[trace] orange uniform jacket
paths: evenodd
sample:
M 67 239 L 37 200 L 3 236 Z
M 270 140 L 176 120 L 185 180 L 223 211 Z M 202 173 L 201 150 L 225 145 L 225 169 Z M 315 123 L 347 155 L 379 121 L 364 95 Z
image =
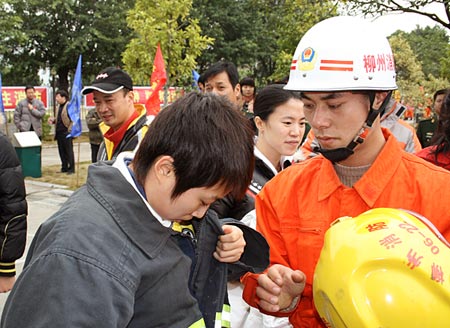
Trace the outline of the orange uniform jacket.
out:
M 331 163 L 321 155 L 294 165 L 283 171 L 267 183 L 256 199 L 257 228 L 266 238 L 270 246 L 270 256 L 271 264 L 279 263 L 304 272 L 307 278 L 307 283 L 299 305 L 290 315 L 290 320 L 294 327 L 324 327 L 314 309 L 312 298 L 312 284 L 314 269 L 319 257 L 323 244 L 325 231 L 335 219 L 344 216 L 356 216 L 371 208 L 384 207 L 407 209 L 421 214 L 433 222 L 446 239 L 450 241 L 450 202 L 446 199 L 450 186 L 450 172 L 429 163 L 412 154 L 402 151 L 400 144 L 387 130 L 383 129 L 387 142 L 376 160 L 359 181 L 351 189 L 341 183 Z M 257 307 L 257 299 L 255 293 L 257 274 L 248 274 L 242 279 L 245 286 L 243 297 L 251 305 Z M 268 313 L 280 316 L 280 314 Z

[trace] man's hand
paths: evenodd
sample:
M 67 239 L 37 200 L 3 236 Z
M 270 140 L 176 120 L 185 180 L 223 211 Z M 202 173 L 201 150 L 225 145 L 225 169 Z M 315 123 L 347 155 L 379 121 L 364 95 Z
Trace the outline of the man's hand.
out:
M 215 259 L 221 262 L 227 263 L 231 263 L 235 262 L 239 260 L 244 250 L 246 243 L 244 239 L 242 230 L 235 226 L 229 225 L 225 225 L 222 227 L 225 234 L 220 236 L 219 237 L 216 247 L 216 250 L 213 255 Z
M 2 277 L 4 276 L 0 277 L 0 293 L 2 293 L 9 292 L 12 288 L 15 282 L 15 276 L 9 277 Z
M 259 306 L 263 309 L 269 312 L 276 312 L 288 308 L 296 297 L 300 297 L 304 289 L 305 285 L 306 277 L 304 273 L 298 270 L 293 270 L 290 268 L 279 264 L 275 264 L 268 269 L 267 273 L 261 274 L 258 278 L 258 286 L 256 290 L 256 294 L 259 299 Z

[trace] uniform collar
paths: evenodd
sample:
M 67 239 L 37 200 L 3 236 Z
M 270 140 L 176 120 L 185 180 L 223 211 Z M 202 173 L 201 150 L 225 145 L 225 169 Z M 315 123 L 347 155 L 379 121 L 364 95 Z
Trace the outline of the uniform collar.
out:
M 356 182 L 352 188 L 344 186 L 339 179 L 335 171 L 331 162 L 321 157 L 322 162 L 319 171 L 319 189 L 318 200 L 322 201 L 326 199 L 339 188 L 348 189 L 353 189 L 364 201 L 369 207 L 373 207 L 376 201 L 385 189 L 387 185 L 394 175 L 400 162 L 403 152 L 396 138 L 386 129 L 382 128 L 386 143 L 374 162 L 366 173 L 362 176 L 360 180 Z
M 254 155 L 262 161 L 263 161 L 266 166 L 272 171 L 275 176 L 278 172 L 267 157 L 255 146 L 254 149 Z M 283 156 L 280 158 L 280 162 L 282 170 L 287 167 L 292 163 L 293 157 L 294 156 Z M 289 162 L 289 164 L 286 163 Z
M 87 189 L 91 196 L 96 199 L 129 239 L 133 243 L 150 258 L 155 258 L 162 250 L 166 245 L 171 236 L 172 230 L 164 227 L 152 213 L 146 205 L 139 193 L 132 185 L 128 179 L 118 171 L 117 167 L 112 167 L 110 162 L 99 162 L 90 166 L 88 170 Z

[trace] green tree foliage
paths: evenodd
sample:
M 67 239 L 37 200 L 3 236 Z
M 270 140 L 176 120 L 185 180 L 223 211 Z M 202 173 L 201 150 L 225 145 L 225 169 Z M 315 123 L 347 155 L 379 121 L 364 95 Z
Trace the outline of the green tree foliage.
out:
M 22 19 L 20 16 L 13 12 L 11 6 L 13 2 L 9 1 L 0 0 L 0 40 L 3 40 L 0 44 L 0 62 L 3 60 L 4 54 L 16 50 L 16 47 L 26 41 L 27 37 L 22 30 Z M 5 67 L 1 67 L 3 75 L 8 73 L 8 69 Z
M 450 45 L 447 45 L 445 52 L 445 56 L 441 58 L 440 59 L 439 63 L 440 69 L 440 76 L 446 77 L 450 77 Z
M 415 30 L 409 33 L 397 31 L 389 38 L 396 60 L 396 69 L 398 73 L 398 83 L 403 99 L 412 105 L 420 108 L 426 105 L 436 90 L 447 87 L 449 83 L 447 77 L 450 73 L 450 50 L 448 32 L 450 25 L 448 19 L 450 15 L 450 4 L 448 0 L 435 1 L 431 0 L 385 1 L 363 0 L 345 0 L 340 3 L 344 5 L 342 11 L 352 15 L 363 15 L 369 17 L 375 17 L 388 14 L 413 13 L 428 17 L 439 25 L 438 26 L 421 28 L 417 26 Z M 447 20 L 443 20 L 435 14 L 423 8 L 432 3 L 440 5 L 446 14 Z
M 252 1 L 246 0 L 242 1 L 228 0 L 194 0 L 193 3 L 192 17 L 197 17 L 202 30 L 214 39 L 214 43 L 206 50 L 202 54 L 198 61 L 198 65 L 201 72 L 213 63 L 222 59 L 230 61 L 241 67 L 246 67 L 253 75 L 253 69 L 256 62 L 256 58 L 262 54 L 260 52 L 262 43 L 269 51 L 274 49 L 274 41 L 268 36 L 272 31 L 264 29 L 261 13 L 260 1 Z
M 38 70 L 48 67 L 55 71 L 58 77 L 57 87 L 67 89 L 69 85 L 68 80 L 69 72 L 74 72 L 79 54 L 83 54 L 83 80 L 90 80 L 100 69 L 110 65 L 121 65 L 121 53 L 130 39 L 131 32 L 127 27 L 124 13 L 131 7 L 133 0 L 101 0 L 93 1 L 71 0 L 15 0 L 7 3 L 11 15 L 19 17 L 22 22 L 21 31 L 27 38 L 19 43 L 1 58 L 0 67 L 8 72 L 4 79 L 12 84 L 39 83 L 37 76 Z
M 411 48 L 409 43 L 403 35 L 394 35 L 389 38 L 389 40 L 394 56 L 397 75 L 397 83 L 402 99 L 408 99 L 408 101 L 414 104 L 422 101 L 421 86 L 425 78 L 421 64 L 413 50 Z
M 351 14 L 357 15 L 362 14 L 372 17 L 375 16 L 379 16 L 390 13 L 413 13 L 428 17 L 429 18 L 446 29 L 450 29 L 450 22 L 443 20 L 433 12 L 426 11 L 422 8 L 432 3 L 434 4 L 439 3 L 446 14 L 446 18 L 450 17 L 450 4 L 448 0 L 442 0 L 438 1 L 434 0 L 407 0 L 409 1 L 387 0 L 383 1 L 375 0 L 343 0 L 341 1 L 345 6 L 347 11 Z
M 323 20 L 337 15 L 337 8 L 336 1 L 321 1 L 299 0 L 286 0 L 279 17 L 283 19 L 275 18 L 275 25 L 278 36 L 277 40 L 277 44 L 279 51 L 275 53 L 276 59 L 275 58 L 276 65 L 275 69 L 271 76 L 272 80 L 277 80 L 287 76 L 291 65 L 292 57 L 301 38 L 313 25 Z
M 438 26 L 430 27 L 429 26 L 422 28 L 418 26 L 414 30 L 408 33 L 400 31 L 393 33 L 396 35 L 401 34 L 407 41 L 421 63 L 425 76 L 432 75 L 437 78 L 441 76 L 442 72 L 440 66 L 436 64 L 447 59 L 447 52 L 449 45 L 449 36 L 446 29 L 444 29 Z
M 127 19 L 128 25 L 135 31 L 136 35 L 127 46 L 123 56 L 126 69 L 131 75 L 136 84 L 143 85 L 148 85 L 153 66 L 153 61 L 158 42 L 160 44 L 168 75 L 168 85 L 173 84 L 177 85 L 190 84 L 192 71 L 196 66 L 196 58 L 212 43 L 212 39 L 202 35 L 198 20 L 189 16 L 193 0 L 160 1 L 156 2 L 143 0 L 137 0 L 133 9 L 128 12 Z
M 437 90 L 449 87 L 449 83 L 447 78 L 436 77 L 430 74 L 427 77 L 422 70 L 422 65 L 415 51 L 413 50 L 404 34 L 400 33 L 396 33 L 389 38 L 389 39 L 394 55 L 397 74 L 397 83 L 402 99 L 402 101 L 419 109 L 423 109 L 426 105 L 431 105 L 433 93 Z
M 288 75 L 292 56 L 299 41 L 304 33 L 313 25 L 323 19 L 337 15 L 336 1 L 284 0 L 194 0 L 192 15 L 199 18 L 200 25 L 205 33 L 215 39 L 214 44 L 204 52 L 198 60 L 200 72 L 218 60 L 225 59 L 234 63 L 239 67 L 241 75 L 250 75 L 257 79 L 260 84 L 280 79 Z

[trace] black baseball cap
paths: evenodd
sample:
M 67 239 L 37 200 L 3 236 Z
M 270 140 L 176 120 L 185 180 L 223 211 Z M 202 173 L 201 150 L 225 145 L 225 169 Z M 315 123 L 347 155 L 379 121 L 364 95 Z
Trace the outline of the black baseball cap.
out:
M 113 67 L 109 67 L 104 69 L 97 75 L 95 79 L 90 85 L 82 89 L 82 94 L 86 95 L 96 90 L 105 93 L 110 94 L 125 88 L 133 91 L 133 85 L 131 77 L 124 71 L 118 68 Z

